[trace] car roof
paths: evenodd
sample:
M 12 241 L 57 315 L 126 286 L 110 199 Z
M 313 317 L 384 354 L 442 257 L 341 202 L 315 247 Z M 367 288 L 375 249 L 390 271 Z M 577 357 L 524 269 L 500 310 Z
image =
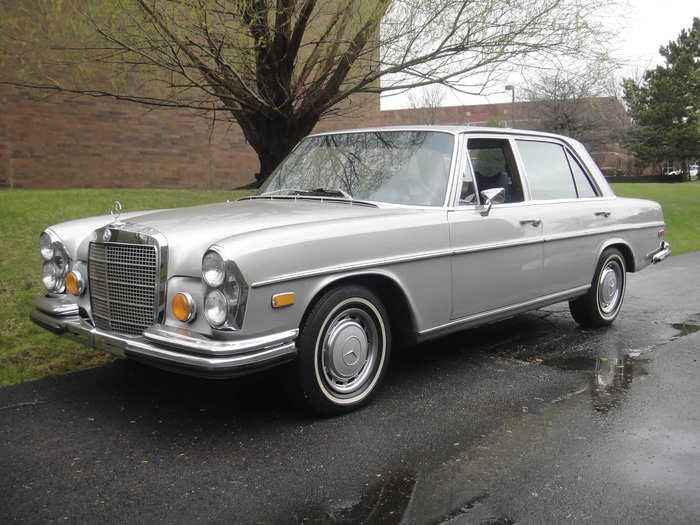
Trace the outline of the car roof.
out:
M 401 126 L 386 126 L 372 127 L 354 128 L 314 133 L 309 136 L 318 136 L 338 134 L 384 131 L 430 131 L 457 134 L 465 133 L 470 134 L 479 134 L 524 135 L 554 138 L 570 142 L 572 138 L 561 135 L 545 132 L 513 128 L 488 127 L 461 125 L 403 125 Z

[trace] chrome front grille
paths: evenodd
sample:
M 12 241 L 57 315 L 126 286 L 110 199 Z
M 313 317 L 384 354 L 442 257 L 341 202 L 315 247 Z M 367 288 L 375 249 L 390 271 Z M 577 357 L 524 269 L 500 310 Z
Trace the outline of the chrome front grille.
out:
M 158 313 L 159 259 L 156 246 L 144 244 L 97 243 L 93 242 L 89 248 L 88 268 L 90 296 L 92 308 L 93 320 L 98 328 L 130 335 L 140 335 L 144 329 L 156 322 Z

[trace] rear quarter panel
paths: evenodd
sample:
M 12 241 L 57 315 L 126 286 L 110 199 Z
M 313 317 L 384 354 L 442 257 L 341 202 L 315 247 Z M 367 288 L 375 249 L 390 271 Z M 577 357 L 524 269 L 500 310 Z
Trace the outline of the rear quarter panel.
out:
M 615 219 L 612 229 L 599 246 L 600 253 L 608 246 L 615 243 L 616 237 L 624 241 L 631 249 L 634 259 L 634 271 L 638 271 L 651 264 L 651 253 L 658 249 L 661 241 L 659 231 L 665 228 L 663 213 L 660 203 L 648 200 L 616 197 L 612 202 L 611 210 Z

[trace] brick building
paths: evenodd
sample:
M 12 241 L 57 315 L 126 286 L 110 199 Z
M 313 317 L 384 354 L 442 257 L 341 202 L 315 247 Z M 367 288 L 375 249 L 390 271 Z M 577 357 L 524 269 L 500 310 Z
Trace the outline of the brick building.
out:
M 258 156 L 246 141 L 238 125 L 223 121 L 215 122 L 192 110 L 160 109 L 106 98 L 44 93 L 0 85 L 0 188 L 155 187 L 190 188 L 234 188 L 250 183 L 259 169 Z M 49 78 L 69 87 L 81 75 L 71 57 L 55 50 L 74 46 L 71 16 L 82 16 L 81 2 L 77 0 L 47 4 L 45 12 L 21 0 L 10 0 L 2 5 L 0 16 L 13 23 L 1 27 L 10 34 L 15 28 L 21 33 L 26 26 L 30 45 L 19 45 L 21 37 L 0 39 L 6 47 L 0 55 L 0 81 L 21 81 L 26 64 L 37 65 L 37 78 Z M 316 129 L 337 129 L 369 124 L 369 115 L 376 119 L 379 112 L 379 95 L 358 95 L 340 105 L 345 116 L 324 121 Z M 166 84 L 157 80 L 147 69 L 131 68 L 126 84 L 149 90 L 147 96 L 160 96 Z M 89 73 L 91 89 L 112 91 L 113 71 L 93 61 Z M 322 23 L 333 11 L 319 10 L 314 20 Z M 368 67 L 366 60 L 356 68 Z M 312 25 L 308 39 L 316 29 Z M 218 118 L 227 117 L 219 112 Z
M 252 182 L 259 167 L 257 155 L 247 143 L 238 125 L 222 121 L 214 123 L 191 110 L 152 110 L 137 104 L 87 96 L 55 95 L 39 100 L 38 94 L 0 85 L 0 100 L 3 110 L 0 114 L 0 187 L 28 188 L 147 187 L 176 188 L 234 188 Z M 379 114 L 379 97 L 365 98 L 348 117 L 325 120 L 318 125 L 317 129 L 336 129 L 366 125 Z

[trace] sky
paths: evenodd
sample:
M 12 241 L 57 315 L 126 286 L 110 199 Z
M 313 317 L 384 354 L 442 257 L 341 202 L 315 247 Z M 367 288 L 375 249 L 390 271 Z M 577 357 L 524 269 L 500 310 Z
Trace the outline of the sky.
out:
M 627 0 L 630 9 L 625 9 L 626 15 L 621 19 L 612 20 L 611 23 L 619 27 L 619 41 L 615 42 L 616 55 L 627 63 L 620 73 L 620 77 L 639 77 L 644 70 L 663 63 L 663 59 L 658 52 L 660 46 L 665 45 L 671 40 L 675 40 L 682 29 L 691 27 L 693 16 L 700 17 L 700 2 L 691 0 Z M 470 96 L 462 94 L 445 93 L 442 105 L 462 105 L 507 102 L 511 100 L 511 92 L 504 92 L 487 96 Z M 382 96 L 381 109 L 394 109 L 410 107 L 410 102 L 407 94 L 388 97 Z M 517 87 L 519 78 L 514 78 L 508 81 Z

